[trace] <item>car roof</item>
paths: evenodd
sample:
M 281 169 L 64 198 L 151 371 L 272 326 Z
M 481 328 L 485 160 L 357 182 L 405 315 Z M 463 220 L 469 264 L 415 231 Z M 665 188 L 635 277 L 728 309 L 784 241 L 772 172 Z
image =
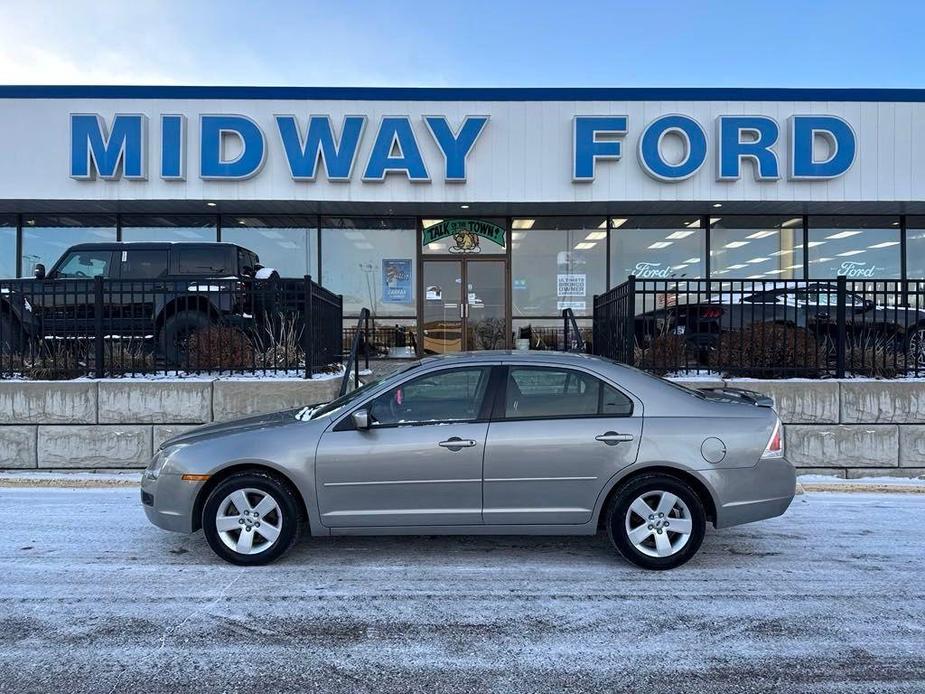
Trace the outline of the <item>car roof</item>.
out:
M 231 247 L 236 248 L 245 248 L 237 244 L 222 242 L 200 241 L 202 242 L 109 242 L 87 243 L 76 244 L 69 247 L 68 250 L 96 250 L 119 249 L 157 250 L 168 249 L 181 246 L 188 247 L 227 248 Z
M 428 366 L 502 361 L 506 363 L 541 364 L 560 364 L 564 366 L 582 367 L 601 372 L 608 372 L 615 376 L 620 372 L 622 376 L 634 379 L 641 375 L 647 379 L 652 377 L 636 369 L 609 359 L 584 353 L 547 350 L 486 350 L 482 351 L 459 352 L 441 355 L 430 355 L 421 359 L 421 364 Z

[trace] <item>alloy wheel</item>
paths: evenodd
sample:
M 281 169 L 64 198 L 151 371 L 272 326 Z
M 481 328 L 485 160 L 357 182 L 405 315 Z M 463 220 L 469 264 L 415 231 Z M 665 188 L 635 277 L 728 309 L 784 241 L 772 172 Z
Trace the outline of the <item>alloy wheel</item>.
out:
M 673 493 L 659 490 L 652 490 L 644 493 L 635 499 L 627 510 L 625 520 L 625 528 L 628 539 L 638 551 L 648 556 L 661 558 L 672 556 L 684 548 L 691 536 L 693 525 L 690 510 L 683 500 Z
M 221 540 L 229 549 L 240 554 L 252 555 L 261 553 L 273 546 L 280 534 L 282 527 L 282 512 L 276 499 L 265 491 L 253 488 L 245 488 L 230 492 L 218 506 L 215 521 L 216 530 Z
M 908 350 L 914 364 L 920 368 L 925 367 L 925 329 L 920 328 L 914 331 L 908 342 Z

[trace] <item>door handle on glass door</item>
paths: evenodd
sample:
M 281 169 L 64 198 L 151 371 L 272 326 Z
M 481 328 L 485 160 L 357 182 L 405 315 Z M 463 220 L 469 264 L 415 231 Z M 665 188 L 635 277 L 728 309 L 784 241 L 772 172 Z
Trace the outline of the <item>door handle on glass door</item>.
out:
M 476 446 L 476 441 L 469 439 L 464 440 L 458 437 L 450 437 L 449 439 L 438 443 L 439 446 L 453 450 L 458 450 L 463 448 Z
M 606 432 L 606 433 L 596 436 L 595 440 L 611 445 L 622 442 L 631 442 L 635 437 L 631 434 L 622 434 L 611 431 Z

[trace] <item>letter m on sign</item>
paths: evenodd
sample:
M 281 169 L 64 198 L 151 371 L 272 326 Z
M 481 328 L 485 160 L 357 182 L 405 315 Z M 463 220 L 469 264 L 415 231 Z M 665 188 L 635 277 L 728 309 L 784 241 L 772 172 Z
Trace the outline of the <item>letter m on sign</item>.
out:
M 80 180 L 93 180 L 98 175 L 105 180 L 117 180 L 121 176 L 130 180 L 143 180 L 147 178 L 146 166 L 147 134 L 147 116 L 140 114 L 116 114 L 109 129 L 100 114 L 70 114 L 70 177 Z

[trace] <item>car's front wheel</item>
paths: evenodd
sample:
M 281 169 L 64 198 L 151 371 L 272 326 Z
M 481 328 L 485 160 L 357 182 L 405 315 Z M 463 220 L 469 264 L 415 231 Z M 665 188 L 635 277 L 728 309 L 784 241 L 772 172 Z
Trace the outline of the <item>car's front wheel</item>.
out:
M 650 474 L 632 479 L 617 491 L 609 507 L 606 523 L 610 540 L 623 557 L 632 563 L 645 569 L 660 570 L 671 569 L 687 562 L 698 550 L 705 534 L 706 516 L 703 504 L 696 492 L 686 483 L 675 477 L 663 474 Z
M 222 558 L 232 563 L 242 565 L 257 565 L 270 563 L 282 555 L 295 543 L 301 533 L 302 515 L 299 500 L 289 485 L 266 473 L 254 471 L 235 473 L 217 485 L 210 493 L 203 507 L 202 528 L 210 547 Z

